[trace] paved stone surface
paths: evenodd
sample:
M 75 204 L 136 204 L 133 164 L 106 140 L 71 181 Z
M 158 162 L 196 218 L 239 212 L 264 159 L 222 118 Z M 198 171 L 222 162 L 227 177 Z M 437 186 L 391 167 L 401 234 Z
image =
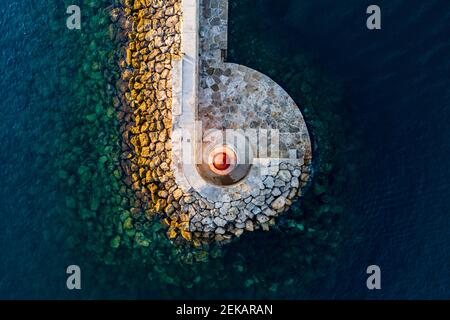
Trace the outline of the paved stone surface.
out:
M 183 22 L 181 33 L 183 58 L 174 63 L 172 74 L 173 99 L 172 168 L 177 185 L 181 188 L 180 211 L 189 214 L 189 230 L 195 238 L 214 239 L 218 241 L 225 241 L 241 235 L 243 231 L 266 230 L 275 223 L 275 218 L 284 211 L 298 198 L 310 178 L 311 146 L 307 128 L 299 108 L 284 90 L 267 76 L 244 66 L 225 62 L 227 43 L 228 1 L 210 0 L 182 0 Z M 204 180 L 199 173 L 196 164 L 201 157 L 202 143 L 210 129 L 237 130 L 249 140 L 259 142 L 251 144 L 252 166 L 246 178 L 234 185 L 222 186 L 213 185 Z M 258 145 L 266 138 L 273 146 L 278 140 L 280 149 L 261 149 Z

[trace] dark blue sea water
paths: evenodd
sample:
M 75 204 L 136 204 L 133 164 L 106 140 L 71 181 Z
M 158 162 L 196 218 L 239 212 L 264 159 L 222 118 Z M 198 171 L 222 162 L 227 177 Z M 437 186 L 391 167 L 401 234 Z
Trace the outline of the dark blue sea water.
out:
M 345 103 L 352 107 L 337 106 L 335 111 L 351 124 L 352 130 L 346 132 L 349 141 L 355 138 L 363 146 L 359 151 L 343 153 L 342 158 L 355 167 L 356 176 L 342 187 L 341 197 L 352 204 L 346 213 L 350 218 L 352 232 L 337 261 L 330 266 L 324 282 L 311 289 L 307 296 L 294 296 L 290 298 L 334 298 L 409 299 L 450 298 L 450 3 L 445 0 L 379 0 L 375 1 L 355 0 L 339 1 L 255 0 L 252 9 L 240 8 L 237 0 L 230 14 L 232 22 L 238 15 L 248 20 L 244 35 L 232 28 L 229 35 L 235 61 L 247 61 L 246 53 L 239 51 L 239 42 L 233 42 L 232 37 L 263 39 L 269 48 L 278 48 L 283 58 L 305 53 L 318 66 L 343 86 Z M 57 222 L 64 214 L 61 185 L 51 177 L 56 173 L 53 165 L 59 137 L 65 127 L 55 115 L 69 106 L 67 92 L 61 91 L 61 68 L 69 65 L 74 58 L 82 62 L 83 56 L 67 58 L 74 52 L 61 37 L 66 9 L 57 1 L 12 0 L 0 2 L 1 51 L 0 118 L 0 298 L 90 298 L 92 295 L 74 294 L 65 290 L 65 267 L 73 262 L 62 253 L 66 250 L 61 239 L 67 237 L 67 233 L 59 234 Z M 382 273 L 382 291 L 366 290 L 366 267 L 372 264 L 380 265 Z M 382 30 L 370 31 L 366 28 L 366 7 L 375 3 L 382 8 Z M 224 292 L 223 296 L 232 298 L 233 292 Z M 277 81 L 282 82 L 282 75 L 274 75 Z M 291 268 L 286 260 L 286 270 Z
M 53 232 L 56 228 L 51 227 L 55 216 L 62 214 L 60 188 L 51 180 L 55 172 L 52 166 L 57 136 L 56 114 L 63 108 L 67 97 L 66 92 L 60 90 L 60 67 L 67 59 L 67 52 L 58 37 L 50 18 L 57 12 L 64 15 L 63 7 L 52 1 L 4 1 L 0 3 L 1 53 L 0 66 L 2 70 L 0 96 L 1 119 L 0 124 L 0 210 L 2 230 L 0 234 L 0 298 L 53 298 L 57 292 L 63 293 L 63 285 L 54 285 L 65 280 L 64 269 L 60 272 L 62 262 L 59 258 L 64 249 L 60 240 Z
M 305 51 L 330 73 L 344 83 L 347 100 L 355 106 L 347 116 L 351 119 L 355 132 L 361 132 L 364 152 L 345 155 L 358 165 L 357 187 L 345 191 L 347 197 L 353 200 L 358 231 L 353 236 L 362 238 L 362 242 L 349 248 L 334 275 L 337 279 L 331 290 L 316 289 L 317 298 L 450 298 L 450 190 L 448 181 L 450 176 L 450 121 L 450 3 L 446 1 L 335 1 L 322 0 L 318 1 L 278 1 L 274 11 L 272 1 L 256 1 L 254 15 L 271 16 L 272 20 L 250 27 L 257 32 L 264 33 L 267 41 L 284 46 L 286 56 Z M 365 287 L 365 267 L 371 264 L 380 265 L 383 276 L 381 292 L 369 292 Z M 382 31 L 367 31 L 365 10 L 369 4 L 378 4 L 382 11 Z

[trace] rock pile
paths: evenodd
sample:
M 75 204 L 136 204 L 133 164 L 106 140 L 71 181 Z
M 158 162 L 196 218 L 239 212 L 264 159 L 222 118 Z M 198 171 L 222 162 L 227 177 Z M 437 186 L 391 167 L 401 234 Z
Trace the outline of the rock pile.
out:
M 182 15 L 180 0 L 125 0 L 121 11 L 112 13 L 113 19 L 117 20 L 127 40 L 125 56 L 120 65 L 123 71 L 117 86 L 122 96 L 122 100 L 116 102 L 122 106 L 118 116 L 121 121 L 122 147 L 121 166 L 124 172 L 126 184 L 134 190 L 137 199 L 132 205 L 131 214 L 137 216 L 143 212 L 149 217 L 159 213 L 168 216 L 165 220 L 169 227 L 168 236 L 175 239 L 179 235 L 187 240 L 191 240 L 188 215 L 179 214 L 180 205 L 179 201 L 183 194 L 175 182 L 171 169 L 171 136 L 172 116 L 171 111 L 172 101 L 171 67 L 173 59 L 179 59 L 181 42 L 180 28 Z
M 276 159 L 268 167 L 268 174 L 263 177 L 260 184 L 247 192 L 243 190 L 235 193 L 230 193 L 230 198 L 223 201 L 210 202 L 199 194 L 195 193 L 190 197 L 182 202 L 182 210 L 190 212 L 190 229 L 195 238 L 212 239 L 216 241 L 226 241 L 241 235 L 246 231 L 252 231 L 260 229 L 268 231 L 271 225 L 275 225 L 275 218 L 287 209 L 300 194 L 302 189 L 309 181 L 309 169 L 310 156 L 307 157 L 307 164 L 300 166 L 298 161 L 278 163 Z

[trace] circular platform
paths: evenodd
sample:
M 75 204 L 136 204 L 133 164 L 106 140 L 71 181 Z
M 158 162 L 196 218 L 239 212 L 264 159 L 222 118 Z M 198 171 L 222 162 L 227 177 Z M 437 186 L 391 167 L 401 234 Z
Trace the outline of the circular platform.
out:
M 172 168 L 177 185 L 185 192 L 180 202 L 180 211 L 188 214 L 190 231 L 195 237 L 222 241 L 259 228 L 268 229 L 278 215 L 285 211 L 300 196 L 310 177 L 310 167 L 312 156 L 310 139 L 304 119 L 298 107 L 286 92 L 270 78 L 259 72 L 244 66 L 223 61 L 227 42 L 227 0 L 215 5 L 208 1 L 183 0 L 184 13 L 182 33 L 184 58 L 173 66 L 173 130 L 172 134 L 173 154 Z M 199 15 L 199 25 L 195 18 Z

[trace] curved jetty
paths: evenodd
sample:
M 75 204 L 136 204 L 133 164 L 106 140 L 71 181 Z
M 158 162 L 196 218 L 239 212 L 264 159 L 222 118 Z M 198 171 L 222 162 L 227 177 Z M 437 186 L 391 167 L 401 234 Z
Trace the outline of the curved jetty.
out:
M 169 227 L 168 238 L 201 241 L 227 241 L 245 232 L 260 229 L 268 230 L 278 215 L 286 211 L 295 199 L 299 197 L 308 181 L 312 156 L 310 138 L 302 115 L 296 104 L 282 88 L 268 77 L 245 66 L 226 62 L 227 42 L 228 1 L 206 0 L 188 0 L 142 1 L 125 1 L 123 24 L 127 24 L 128 45 L 120 85 L 124 94 L 126 129 L 123 134 L 124 139 L 122 166 L 128 177 L 128 183 L 138 195 L 138 205 L 150 215 L 162 212 Z

